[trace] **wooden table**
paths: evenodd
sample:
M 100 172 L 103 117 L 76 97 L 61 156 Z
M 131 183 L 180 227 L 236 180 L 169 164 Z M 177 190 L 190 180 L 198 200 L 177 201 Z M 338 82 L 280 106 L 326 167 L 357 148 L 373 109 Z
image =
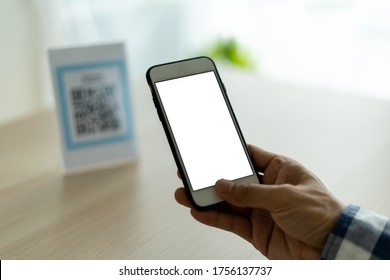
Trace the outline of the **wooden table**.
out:
M 103 169 L 97 169 L 81 173 L 67 174 L 62 167 L 56 115 L 52 110 L 43 111 L 0 127 L 0 259 L 260 259 L 265 258 L 245 241 L 232 234 L 202 225 L 191 218 L 189 211 L 176 203 L 173 197 L 174 190 L 182 184 L 176 177 L 176 167 L 153 105 L 146 83 L 142 81 L 133 88 L 132 94 L 139 147 L 139 157 L 136 161 Z M 305 164 L 321 178 L 331 191 L 347 203 L 359 204 L 390 216 L 390 103 L 383 101 L 276 83 L 262 80 L 253 76 L 233 71 L 223 71 L 221 75 L 227 87 L 228 93 L 247 142 L 293 157 Z

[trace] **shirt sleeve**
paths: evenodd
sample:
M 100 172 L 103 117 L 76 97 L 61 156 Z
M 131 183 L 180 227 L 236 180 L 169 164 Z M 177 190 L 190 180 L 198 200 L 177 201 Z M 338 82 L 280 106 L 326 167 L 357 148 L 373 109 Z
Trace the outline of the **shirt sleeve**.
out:
M 354 259 L 360 259 L 364 260 L 373 259 L 390 259 L 390 222 L 388 218 L 369 210 L 352 205 L 348 205 L 343 211 L 327 240 L 321 257 L 323 259 L 345 259 L 349 260 Z

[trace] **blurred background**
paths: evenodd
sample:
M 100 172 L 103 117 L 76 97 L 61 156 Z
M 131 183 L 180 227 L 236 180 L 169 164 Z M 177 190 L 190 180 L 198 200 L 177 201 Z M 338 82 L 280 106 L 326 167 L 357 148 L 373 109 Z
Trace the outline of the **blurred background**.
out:
M 264 258 L 246 242 L 225 232 L 213 233 L 214 228 L 205 227 L 194 220 L 174 201 L 173 192 L 181 183 L 175 175 L 177 170 L 148 91 L 144 73 L 151 65 L 202 55 L 211 56 L 216 62 L 247 141 L 292 157 L 303 163 L 322 179 L 332 192 L 343 201 L 369 208 L 389 216 L 390 146 L 390 54 L 390 0 L 67 0 L 0 0 L 0 84 L 2 88 L 0 106 L 0 258 L 45 259 L 252 259 Z M 130 164 L 72 174 L 63 172 L 55 110 L 54 93 L 49 69 L 48 48 L 89 45 L 123 41 L 126 46 L 135 124 L 139 147 L 139 160 Z
M 47 58 L 47 48 L 117 41 L 126 42 L 131 78 L 132 82 L 143 82 L 146 69 L 153 64 L 200 55 L 210 55 L 222 63 L 236 67 L 265 79 L 294 84 L 299 84 L 390 100 L 390 0 L 244 0 L 238 1 L 216 0 L 17 0 L 0 0 L 0 78 L 2 90 L 0 106 L 0 125 L 40 109 L 55 106 Z

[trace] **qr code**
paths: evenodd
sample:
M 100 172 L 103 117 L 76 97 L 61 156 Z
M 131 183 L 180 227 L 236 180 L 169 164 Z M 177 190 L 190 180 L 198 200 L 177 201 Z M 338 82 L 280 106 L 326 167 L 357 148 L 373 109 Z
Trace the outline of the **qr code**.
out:
M 80 86 L 72 88 L 70 92 L 71 94 L 71 102 L 73 109 L 74 128 L 75 136 L 79 138 L 104 134 L 111 133 L 121 130 L 121 123 L 120 108 L 115 85 L 109 85 L 105 84 L 103 85 L 98 85 Z

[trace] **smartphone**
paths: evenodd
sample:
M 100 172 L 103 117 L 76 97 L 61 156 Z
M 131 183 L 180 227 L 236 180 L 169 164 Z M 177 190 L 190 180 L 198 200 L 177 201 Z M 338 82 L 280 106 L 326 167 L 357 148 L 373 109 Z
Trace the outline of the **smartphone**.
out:
M 194 205 L 198 208 L 204 208 L 218 203 L 222 201 L 215 191 L 214 186 L 217 180 L 222 178 L 242 182 L 258 183 L 259 179 L 237 121 L 217 69 L 213 61 L 207 57 L 198 57 L 154 66 L 148 69 L 146 75 L 156 109 L 167 138 L 183 183 Z

